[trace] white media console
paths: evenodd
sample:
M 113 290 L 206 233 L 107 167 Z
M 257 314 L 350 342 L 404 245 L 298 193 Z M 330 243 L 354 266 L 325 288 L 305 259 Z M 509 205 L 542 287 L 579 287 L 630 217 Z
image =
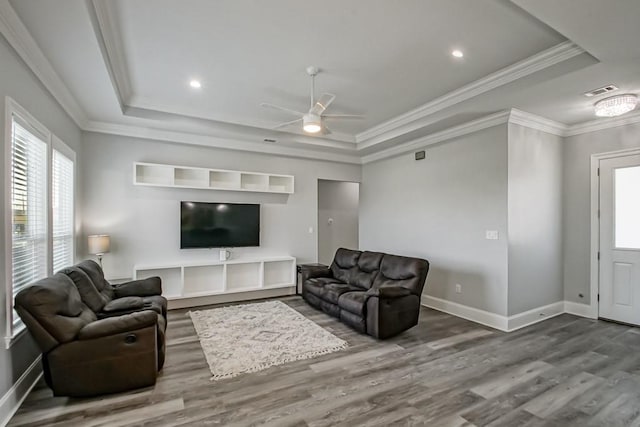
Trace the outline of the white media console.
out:
M 287 256 L 276 256 L 260 258 L 244 258 L 219 261 L 188 262 L 171 264 L 145 265 L 134 265 L 133 279 L 141 279 L 158 275 L 162 279 L 163 295 L 168 298 L 171 309 L 186 306 L 207 304 L 217 302 L 203 297 L 227 296 L 223 302 L 247 299 L 247 292 L 258 293 L 257 291 L 271 291 L 268 296 L 283 295 L 291 294 L 296 285 L 296 258 Z M 188 303 L 183 304 L 179 301 L 189 299 Z M 237 298 L 228 298 L 237 295 Z

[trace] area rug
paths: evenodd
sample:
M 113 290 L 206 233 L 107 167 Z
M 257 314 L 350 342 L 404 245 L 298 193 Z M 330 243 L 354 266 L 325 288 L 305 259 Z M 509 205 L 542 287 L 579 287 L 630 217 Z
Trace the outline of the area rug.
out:
M 270 367 L 334 352 L 347 348 L 348 344 L 280 301 L 271 301 L 259 303 L 231 306 L 213 309 L 189 312 L 211 371 L 215 380 L 234 377 L 241 374 L 259 371 Z

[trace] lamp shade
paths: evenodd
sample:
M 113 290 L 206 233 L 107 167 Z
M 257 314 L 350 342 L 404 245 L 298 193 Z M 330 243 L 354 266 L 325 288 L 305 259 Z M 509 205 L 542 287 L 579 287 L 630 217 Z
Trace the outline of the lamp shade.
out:
M 110 252 L 110 235 L 88 235 L 88 248 L 90 254 L 99 255 Z

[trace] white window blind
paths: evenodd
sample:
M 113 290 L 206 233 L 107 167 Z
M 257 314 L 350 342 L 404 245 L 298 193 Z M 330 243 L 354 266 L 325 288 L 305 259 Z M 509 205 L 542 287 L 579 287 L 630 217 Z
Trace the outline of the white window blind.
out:
M 74 168 L 73 161 L 54 148 L 52 162 L 52 220 L 53 242 L 53 271 L 56 272 L 64 268 L 73 264 L 74 242 Z
M 12 254 L 12 283 L 13 291 L 12 300 L 19 291 L 35 281 L 47 276 L 47 143 L 26 125 L 21 123 L 14 117 L 12 121 L 11 162 Z M 15 334 L 22 325 L 18 316 L 14 311 L 13 316 L 13 330 Z

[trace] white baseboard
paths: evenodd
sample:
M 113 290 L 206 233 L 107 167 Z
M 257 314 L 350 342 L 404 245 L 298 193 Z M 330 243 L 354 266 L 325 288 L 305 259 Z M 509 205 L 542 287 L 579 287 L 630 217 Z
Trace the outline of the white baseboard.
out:
M 508 318 L 504 316 L 442 299 L 426 295 L 422 295 L 421 303 L 425 306 L 443 312 L 494 328 L 506 332 L 508 331 Z
M 597 307 L 585 304 L 572 302 L 570 301 L 564 301 L 564 311 L 567 313 L 583 317 L 594 319 L 598 319 Z
M 423 295 L 421 299 L 422 305 L 440 311 L 496 329 L 506 332 L 511 332 L 516 330 L 548 319 L 564 313 L 567 313 L 583 317 L 593 318 L 597 318 L 597 313 L 594 314 L 592 307 L 587 305 L 565 301 L 560 301 L 544 306 L 539 307 L 520 313 L 510 316 L 505 316 L 461 304 L 427 295 Z
M 564 300 L 544 306 L 513 315 L 508 317 L 508 331 L 510 332 L 539 322 L 564 313 Z
M 29 393 L 38 381 L 42 375 L 41 366 L 41 355 L 39 355 L 20 377 L 16 383 L 10 388 L 0 400 L 0 426 L 6 426 Z

